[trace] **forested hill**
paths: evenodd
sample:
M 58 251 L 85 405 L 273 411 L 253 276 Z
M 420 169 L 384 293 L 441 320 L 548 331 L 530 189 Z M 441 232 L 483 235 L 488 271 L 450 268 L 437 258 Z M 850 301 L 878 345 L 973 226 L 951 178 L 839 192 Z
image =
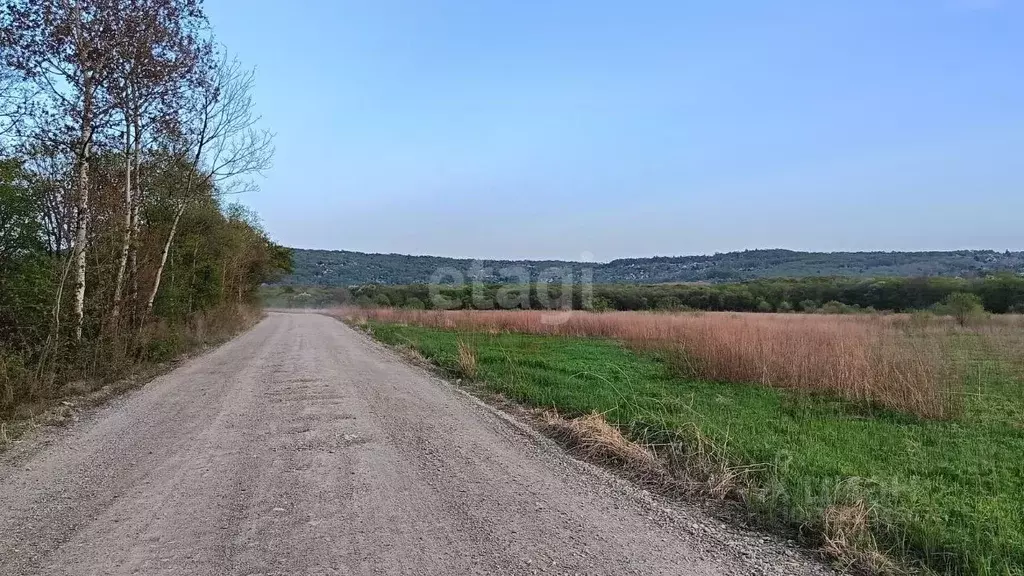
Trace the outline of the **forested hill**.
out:
M 590 268 L 595 283 L 721 282 L 771 277 L 844 276 L 850 277 L 913 276 L 946 276 L 977 277 L 1004 271 L 1024 273 L 1024 252 L 969 251 L 937 252 L 835 252 L 831 253 L 799 252 L 779 249 L 742 251 L 703 256 L 659 257 L 614 260 L 607 263 L 583 263 L 563 261 L 520 261 L 490 260 L 482 262 L 483 274 L 474 270 L 474 260 L 442 257 L 294 249 L 294 273 L 282 280 L 280 284 L 335 286 L 371 284 L 406 284 L 429 282 L 439 269 L 457 270 L 467 278 L 483 275 L 488 280 L 522 280 L 515 275 L 527 270 L 534 280 L 551 267 Z

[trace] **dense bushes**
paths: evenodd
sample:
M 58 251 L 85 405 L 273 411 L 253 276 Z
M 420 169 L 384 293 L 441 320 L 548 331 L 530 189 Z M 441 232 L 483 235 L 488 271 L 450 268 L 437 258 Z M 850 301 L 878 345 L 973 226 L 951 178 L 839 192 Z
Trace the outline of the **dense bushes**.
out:
M 270 242 L 254 216 L 239 205 L 222 206 L 211 193 L 194 200 L 179 218 L 176 238 L 163 272 L 163 280 L 151 310 L 147 309 L 143 290 L 153 283 L 159 255 L 173 218 L 160 204 L 160 196 L 155 189 L 150 203 L 143 207 L 143 220 L 138 239 L 138 265 L 127 284 L 140 286 L 128 292 L 117 317 L 113 316 L 114 282 L 120 246 L 118 229 L 95 226 L 90 236 L 91 257 L 87 261 L 88 284 L 81 341 L 76 338 L 67 269 L 72 252 L 44 222 L 54 216 L 40 199 L 48 193 L 40 177 L 22 168 L 22 163 L 8 158 L 0 164 L 0 413 L 21 404 L 61 395 L 69 382 L 116 377 L 140 362 L 163 362 L 194 346 L 224 338 L 252 320 L 257 287 L 290 269 L 290 252 Z M 93 219 L 98 222 L 112 222 L 118 206 L 100 202 L 118 192 L 104 187 L 100 173 L 95 176 Z
M 559 307 L 571 300 L 573 308 L 591 308 L 597 310 L 695 310 L 761 312 L 820 312 L 841 314 L 868 311 L 904 311 L 929 309 L 941 304 L 953 294 L 969 294 L 975 296 L 988 311 L 996 314 L 1024 310 L 1024 276 L 1001 275 L 983 279 L 923 278 L 884 278 L 868 280 L 837 278 L 770 279 L 728 284 L 669 284 L 651 285 L 601 284 L 590 287 L 574 286 L 569 296 L 559 285 L 510 286 L 502 285 L 429 286 L 425 284 L 398 286 L 368 285 L 346 289 L 302 289 L 303 298 L 291 299 L 298 305 L 315 300 L 320 307 L 342 304 L 382 305 L 386 302 L 391 306 L 464 309 L 519 308 L 541 309 Z M 274 288 L 267 294 L 280 296 L 282 288 Z M 282 305 L 288 305 L 286 299 L 278 298 Z
M 46 316 L 53 302 L 45 296 L 53 292 L 54 275 L 50 259 L 47 254 L 42 232 L 40 197 L 37 191 L 25 185 L 26 175 L 18 161 L 11 159 L 0 160 L 0 344 L 10 352 L 10 348 L 22 348 L 38 338 L 48 322 Z
M 82 392 L 98 381 L 123 374 L 140 362 L 163 361 L 197 345 L 224 337 L 252 320 L 251 307 L 257 287 L 290 271 L 291 252 L 270 242 L 253 213 L 223 199 L 254 188 L 249 176 L 269 167 L 273 150 L 271 134 L 260 128 L 252 97 L 253 74 L 221 52 L 200 4 L 191 0 L 115 1 L 3 0 L 0 4 L 0 416 L 16 406 L 58 395 L 70 389 Z

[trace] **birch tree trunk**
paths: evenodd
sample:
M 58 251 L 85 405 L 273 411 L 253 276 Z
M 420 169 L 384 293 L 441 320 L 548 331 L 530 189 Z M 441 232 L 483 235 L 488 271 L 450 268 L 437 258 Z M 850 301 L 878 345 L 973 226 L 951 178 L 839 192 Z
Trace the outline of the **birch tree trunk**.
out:
M 132 235 L 130 245 L 131 295 L 130 299 L 137 311 L 138 305 L 139 286 L 138 265 L 138 244 L 141 232 L 140 210 L 143 202 L 143 194 L 141 186 L 141 149 L 142 145 L 141 136 L 142 135 L 138 111 L 134 118 L 134 151 L 135 173 L 134 199 L 132 207 L 131 218 Z
M 115 332 L 121 309 L 122 294 L 133 232 L 133 208 L 132 167 L 133 159 L 131 153 L 131 122 L 126 120 L 125 151 L 125 176 L 124 193 L 125 203 L 124 226 L 118 271 L 115 282 L 114 298 L 111 315 L 114 327 Z
M 89 170 L 92 130 L 92 107 L 93 90 L 91 73 L 85 72 L 83 76 L 82 106 L 83 105 L 80 136 L 80 155 L 78 169 L 78 190 L 76 224 L 76 235 L 73 253 L 75 272 L 74 295 L 74 335 L 76 341 L 81 341 L 84 317 L 84 301 L 86 289 L 86 274 L 89 215 Z
M 77 206 L 76 235 L 74 249 L 75 282 L 74 287 L 74 326 L 75 340 L 80 341 L 82 337 L 84 314 L 84 300 L 86 288 L 86 272 L 87 254 L 86 245 L 88 238 L 89 206 L 88 197 L 88 161 L 84 158 L 80 163 L 78 180 L 79 194 Z
M 175 214 L 169 234 L 161 252 L 161 258 L 156 273 L 152 289 L 148 298 L 146 307 L 147 313 L 152 311 L 153 305 L 159 289 L 163 272 L 166 264 L 171 246 L 181 217 L 187 205 L 187 200 L 182 202 Z

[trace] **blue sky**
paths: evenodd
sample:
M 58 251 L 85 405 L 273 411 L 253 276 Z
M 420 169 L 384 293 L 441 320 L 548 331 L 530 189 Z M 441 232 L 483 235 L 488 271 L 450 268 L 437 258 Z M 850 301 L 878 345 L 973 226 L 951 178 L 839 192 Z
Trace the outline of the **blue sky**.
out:
M 277 133 L 275 165 L 260 182 L 263 189 L 242 199 L 259 211 L 275 240 L 296 247 L 494 258 L 597 258 L 708 253 L 748 248 L 780 247 L 803 250 L 933 250 L 977 248 L 1024 250 L 1024 4 L 1016 0 L 580 1 L 403 0 L 333 1 L 207 0 L 207 10 L 219 41 L 257 72 L 255 98 L 265 126 Z

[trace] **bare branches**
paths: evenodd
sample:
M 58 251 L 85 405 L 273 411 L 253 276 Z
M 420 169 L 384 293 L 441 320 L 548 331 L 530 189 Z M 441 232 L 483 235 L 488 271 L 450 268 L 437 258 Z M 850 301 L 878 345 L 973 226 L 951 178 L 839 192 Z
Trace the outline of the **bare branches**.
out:
M 260 117 L 255 114 L 252 92 L 254 75 L 252 70 L 243 68 L 237 60 L 225 58 L 209 68 L 207 77 L 199 79 L 188 115 L 183 118 L 183 144 L 194 168 L 202 177 L 201 181 L 210 183 L 222 193 L 236 193 L 255 188 L 250 182 L 245 181 L 245 177 L 260 173 L 270 167 L 274 151 L 272 134 L 258 128 Z
M 4 150 L 4 139 L 15 131 L 23 114 L 23 110 L 18 93 L 20 88 L 17 80 L 12 72 L 0 65 L 0 150 Z

